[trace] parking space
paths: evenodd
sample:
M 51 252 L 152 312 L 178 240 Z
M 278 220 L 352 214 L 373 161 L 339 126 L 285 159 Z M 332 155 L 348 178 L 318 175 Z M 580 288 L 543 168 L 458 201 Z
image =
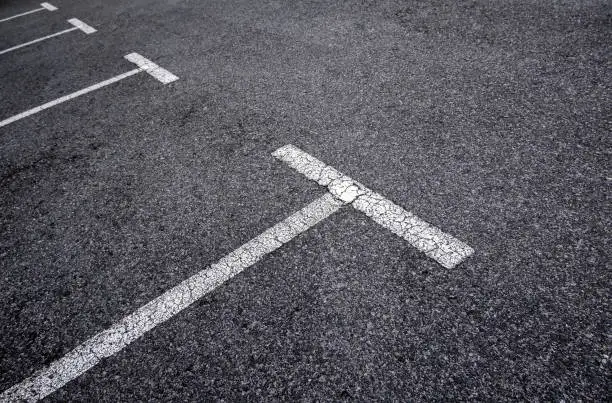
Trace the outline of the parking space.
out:
M 65 0 L 51 3 L 56 9 L 13 1 L 0 7 L 0 366 L 0 400 L 146 400 L 395 399 L 399 400 L 604 399 L 610 374 L 609 318 L 609 173 L 609 72 L 605 67 L 610 8 L 603 0 L 549 5 L 532 2 L 450 4 L 332 2 L 118 1 L 90 4 Z M 62 32 L 55 36 L 8 51 L 12 47 Z

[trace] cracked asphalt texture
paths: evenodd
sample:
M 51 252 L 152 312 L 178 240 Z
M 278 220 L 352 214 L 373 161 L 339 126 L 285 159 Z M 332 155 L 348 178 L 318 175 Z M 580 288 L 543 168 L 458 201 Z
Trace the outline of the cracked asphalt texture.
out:
M 325 190 L 270 155 L 290 142 L 471 246 L 476 253 L 454 269 L 446 269 L 355 209 L 345 207 L 204 297 L 192 306 L 47 398 L 51 401 L 212 400 L 609 400 L 611 371 L 610 312 L 610 43 L 612 5 L 607 1 L 246 1 L 146 0 L 91 2 L 56 0 L 57 12 L 42 12 L 0 24 L 0 49 L 68 28 L 67 18 L 77 17 L 99 31 L 89 36 L 77 31 L 0 57 L 0 119 L 135 68 L 122 57 L 136 51 L 181 78 L 167 87 L 143 73 L 0 129 L 0 391 L 13 385 L 324 194 Z M 36 2 L 0 1 L 0 17 L 39 7 Z

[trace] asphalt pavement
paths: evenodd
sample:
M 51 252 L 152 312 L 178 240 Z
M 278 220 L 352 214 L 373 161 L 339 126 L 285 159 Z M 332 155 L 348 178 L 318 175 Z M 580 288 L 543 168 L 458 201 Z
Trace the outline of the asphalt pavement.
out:
M 608 0 L 412 1 L 132 0 L 95 2 L 52 0 L 57 10 L 44 9 L 0 23 L 0 51 L 73 27 L 66 20 L 76 17 L 98 31 L 89 35 L 76 30 L 0 55 L 0 121 L 138 68 L 123 56 L 136 52 L 179 78 L 165 85 L 146 70 L 5 125 L 0 124 L 0 392 L 18 388 L 85 342 L 193 276 L 215 268 L 213 264 L 329 191 L 271 154 L 291 143 L 472 248 L 474 253 L 450 270 L 349 204 L 281 244 L 185 308 L 66 381 L 44 396 L 48 401 L 459 401 L 610 401 L 612 394 L 610 195 L 612 182 L 611 159 L 612 6 Z M 0 20 L 42 7 L 34 1 L 0 0 Z

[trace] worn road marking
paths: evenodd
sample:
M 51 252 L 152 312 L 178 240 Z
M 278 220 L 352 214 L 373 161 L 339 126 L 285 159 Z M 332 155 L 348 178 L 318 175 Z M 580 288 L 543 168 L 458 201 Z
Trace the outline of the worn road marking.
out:
M 137 53 L 131 53 L 123 57 L 133 63 L 137 65 L 149 74 L 161 82 L 165 84 L 178 80 L 178 77 Z
M 53 11 L 57 10 L 58 8 L 49 3 L 45 2 L 41 3 L 42 7 L 35 9 L 9 17 L 2 19 L 0 19 L 0 22 L 8 21 L 16 18 L 30 14 L 44 10 Z
M 382 196 L 296 147 L 291 144 L 280 148 L 273 153 L 275 157 L 285 162 L 294 169 L 322 186 L 326 186 L 331 194 L 346 203 L 363 212 L 379 224 L 387 228 L 436 261 L 446 268 L 452 268 L 475 252 L 470 246 L 445 233 Z
M 4 120 L 0 121 L 0 127 L 4 126 L 52 107 L 59 104 L 96 90 L 138 73 L 143 69 L 137 68 L 106 80 L 91 86 L 67 95 L 54 100 L 34 108 L 13 116 Z
M 165 84 L 179 79 L 176 76 L 164 69 L 149 61 L 138 54 L 133 53 L 124 57 L 127 57 L 131 55 L 137 55 L 144 60 L 150 63 L 146 66 L 140 67 L 98 83 L 91 86 L 75 92 L 59 98 L 29 110 L 23 112 L 6 119 L 0 121 L 0 127 L 2 127 L 24 118 L 35 114 L 49 108 L 106 86 L 136 74 L 142 71 L 146 71 Z M 154 76 L 156 75 L 165 75 L 162 77 Z M 155 74 L 150 71 L 155 69 Z
M 114 355 L 155 327 L 168 320 L 217 287 L 249 267 L 294 238 L 336 212 L 344 203 L 327 193 L 305 207 L 241 246 L 207 268 L 194 275 L 122 319 L 108 329 L 95 335 L 64 356 L 20 383 L 13 386 L 0 395 L 0 402 L 27 401 L 36 401 L 50 394 L 87 371 L 106 357 Z
M 72 18 L 66 21 L 68 21 L 68 22 L 88 35 L 96 32 L 96 29 L 95 29 L 87 24 L 76 18 Z
M 42 2 L 44 3 L 41 3 L 42 8 L 46 9 L 50 11 L 55 11 L 59 9 L 55 6 L 47 2 Z
M 0 51 L 0 55 L 34 44 L 69 32 L 76 30 L 80 30 L 87 34 L 91 34 L 97 31 L 92 27 L 75 18 L 73 18 L 67 21 L 75 27 L 52 34 L 18 45 L 12 47 L 4 50 Z

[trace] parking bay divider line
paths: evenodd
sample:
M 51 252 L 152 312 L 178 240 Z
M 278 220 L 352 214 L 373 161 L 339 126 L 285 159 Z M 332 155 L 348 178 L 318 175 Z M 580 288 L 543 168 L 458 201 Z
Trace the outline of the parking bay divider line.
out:
M 78 19 L 72 18 L 67 21 L 74 27 L 67 29 L 63 30 L 56 33 L 52 34 L 18 45 L 12 47 L 4 50 L 0 51 L 0 55 L 22 48 L 63 34 L 77 30 L 81 30 L 88 35 L 97 31 L 92 27 Z
M 122 319 L 107 329 L 93 336 L 56 361 L 0 394 L 0 402 L 28 401 L 34 402 L 44 398 L 86 372 L 97 364 L 104 358 L 114 355 L 155 327 L 167 321 L 222 284 L 233 277 L 339 210 L 344 203 L 330 194 L 326 193 L 303 208 L 231 252 L 215 263 L 195 274 Z
M 206 268 L 198 272 L 122 319 L 106 330 L 99 332 L 61 358 L 0 394 L 0 402 L 25 401 L 37 401 L 58 390 L 96 365 L 103 359 L 119 352 L 157 326 L 167 321 L 222 284 L 339 210 L 344 205 L 350 205 L 403 238 L 447 268 L 454 267 L 474 252 L 471 247 L 427 223 L 345 175 L 291 144 L 274 151 L 273 155 L 309 178 L 328 188 L 328 192 L 289 217 L 265 231 Z M 132 56 L 136 60 L 145 68 L 144 61 Z M 156 65 L 147 68 L 154 69 Z
M 2 19 L 0 19 L 0 23 L 3 22 L 7 21 L 20 17 L 34 13 L 45 10 L 52 11 L 56 11 L 58 8 L 47 2 L 42 2 L 40 8 L 35 9 L 15 15 Z
M 109 85 L 141 72 L 145 71 L 163 84 L 167 84 L 174 81 L 178 80 L 178 77 L 149 60 L 136 53 L 131 53 L 123 57 L 139 66 L 140 67 L 116 76 L 93 85 L 41 105 L 0 121 L 0 127 L 2 127 L 60 104 Z

